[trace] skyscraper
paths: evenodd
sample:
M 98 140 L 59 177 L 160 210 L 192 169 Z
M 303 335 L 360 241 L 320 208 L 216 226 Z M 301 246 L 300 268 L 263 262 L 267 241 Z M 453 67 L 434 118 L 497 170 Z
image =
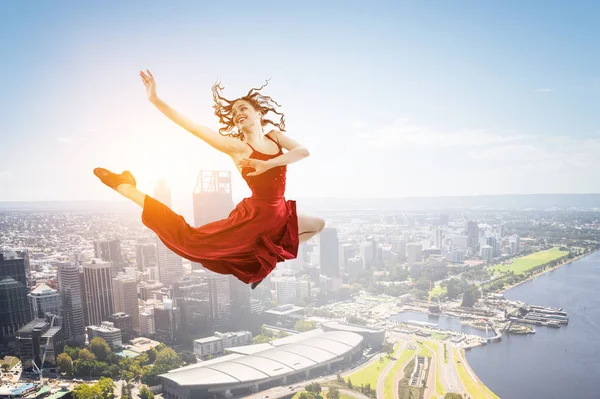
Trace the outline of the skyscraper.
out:
M 89 325 L 99 325 L 106 320 L 108 316 L 114 313 L 113 288 L 111 273 L 111 263 L 102 261 L 98 259 L 94 259 L 89 263 L 83 264 L 84 279 L 87 311 L 89 320 L 88 321 Z
M 479 229 L 477 222 L 473 221 L 468 221 L 467 224 L 468 247 L 472 248 L 475 252 L 478 249 Z
M 194 225 L 198 227 L 227 217 L 234 207 L 231 188 L 231 171 L 214 171 L 202 170 L 199 174 L 196 186 L 193 195 Z M 239 281 L 232 281 L 236 277 L 219 274 L 206 270 L 211 315 L 215 326 L 229 326 L 235 313 L 237 319 L 249 314 L 250 304 L 250 294 L 247 286 Z M 201 264 L 193 263 L 193 268 L 202 268 Z
M 131 316 L 131 322 L 133 330 L 138 332 L 140 331 L 138 298 L 137 289 L 137 281 L 124 275 L 120 275 L 113 279 L 113 289 L 114 311 L 116 313 L 124 313 Z
M 320 232 L 320 262 L 321 274 L 330 277 L 339 277 L 339 242 L 336 228 L 326 227 Z
M 0 252 L 0 338 L 7 339 L 14 337 L 19 329 L 32 320 L 31 308 L 28 299 L 28 287 L 27 272 L 24 258 L 18 256 L 16 252 L 8 249 Z
M 157 262 L 157 249 L 155 244 L 136 244 L 136 263 L 139 271 L 143 271 L 149 268 L 156 267 L 158 263 Z
M 79 266 L 72 264 L 65 263 L 57 265 L 59 291 L 62 297 L 63 313 L 63 322 L 66 342 L 82 344 L 85 343 L 85 327 L 83 299 L 83 295 L 79 269 Z
M 159 281 L 166 285 L 171 285 L 180 280 L 183 276 L 183 262 L 181 257 L 166 247 L 157 235 L 156 239 L 157 257 L 157 261 L 159 273 Z M 165 180 L 160 180 L 154 191 L 154 198 L 171 208 L 171 191 L 166 184 Z
M 94 244 L 95 257 L 102 260 L 107 262 L 120 263 L 122 262 L 122 255 L 120 241 L 119 239 L 113 239 L 109 240 L 103 240 L 95 241 Z

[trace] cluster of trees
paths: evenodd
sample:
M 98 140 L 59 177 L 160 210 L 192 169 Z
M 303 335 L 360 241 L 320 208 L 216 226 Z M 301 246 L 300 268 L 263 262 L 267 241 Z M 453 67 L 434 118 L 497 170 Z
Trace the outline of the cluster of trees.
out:
M 107 379 L 122 379 L 127 381 L 140 380 L 149 385 L 155 385 L 159 383 L 158 375 L 162 374 L 186 364 L 196 363 L 196 356 L 190 352 L 183 352 L 179 355 L 172 349 L 162 344 L 133 359 L 119 356 L 112 352 L 104 339 L 97 337 L 91 340 L 88 348 L 84 348 L 65 346 L 64 352 L 58 355 L 57 364 L 59 371 L 67 375 L 82 378 L 103 377 Z
M 299 399 L 321 399 L 324 397 L 320 394 L 322 393 L 322 388 L 320 384 L 315 382 L 310 384 L 305 387 L 305 392 L 300 393 Z M 325 397 L 328 399 L 340 399 L 340 394 L 339 389 L 334 387 L 330 387 Z
M 295 324 L 294 328 L 296 331 L 303 332 L 313 330 L 317 328 L 316 323 L 315 321 L 305 320 L 298 320 Z
M 288 333 L 282 330 L 277 333 L 275 333 L 264 326 L 262 326 L 261 329 L 261 334 L 257 335 L 253 338 L 253 343 L 255 344 L 266 343 L 279 338 L 283 338 L 289 335 Z
M 114 398 L 114 391 L 116 387 L 114 381 L 110 378 L 106 378 L 102 377 L 97 383 L 93 384 L 78 384 L 73 390 L 73 394 L 76 399 L 110 399 Z

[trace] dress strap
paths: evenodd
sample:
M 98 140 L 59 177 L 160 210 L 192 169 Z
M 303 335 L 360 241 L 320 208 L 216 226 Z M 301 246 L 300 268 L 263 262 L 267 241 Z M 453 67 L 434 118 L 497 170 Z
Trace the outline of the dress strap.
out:
M 280 146 L 279 142 L 274 139 L 268 134 L 266 134 L 266 137 L 273 141 L 274 142 L 275 142 L 281 152 L 282 147 Z
M 248 143 L 246 143 L 252 150 L 253 152 L 257 152 L 256 151 L 253 146 Z

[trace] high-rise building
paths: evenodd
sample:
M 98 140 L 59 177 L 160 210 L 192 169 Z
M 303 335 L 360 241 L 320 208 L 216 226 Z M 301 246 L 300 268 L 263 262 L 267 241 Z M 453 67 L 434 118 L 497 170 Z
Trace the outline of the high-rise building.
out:
M 113 239 L 109 240 L 96 241 L 94 242 L 95 258 L 101 259 L 106 262 L 110 262 L 112 267 L 111 271 L 112 277 L 116 277 L 121 270 L 123 263 L 120 241 L 119 239 Z
M 392 238 L 391 245 L 392 245 L 391 250 L 396 253 L 398 257 L 398 261 L 403 262 L 406 260 L 406 241 L 403 239 L 398 238 L 394 238 L 393 240 Z
M 157 256 L 157 249 L 156 244 L 137 244 L 135 248 L 136 248 L 136 264 L 139 271 L 144 271 L 150 268 L 157 267 L 158 263 Z
M 154 313 L 154 307 L 146 307 L 140 314 L 140 330 L 142 337 L 148 337 L 156 332 L 155 326 Z
M 195 271 L 190 274 L 185 276 L 182 280 L 175 284 L 173 291 L 173 297 L 176 307 L 180 309 L 181 315 L 181 322 L 180 326 L 182 334 L 189 336 L 197 336 L 205 332 L 211 332 L 215 330 L 211 328 L 210 304 L 208 290 L 208 285 L 203 271 Z
M 180 310 L 176 307 L 171 299 L 164 299 L 162 303 L 154 306 L 155 333 L 156 333 L 160 341 L 171 344 L 175 343 L 178 337 L 178 334 L 180 322 Z
M 484 259 L 488 264 L 492 262 L 493 258 L 493 247 L 490 245 L 483 245 L 481 248 L 481 253 L 482 259 Z
M 330 277 L 340 277 L 339 268 L 339 242 L 336 228 L 326 227 L 320 232 L 320 262 L 321 274 Z
M 206 277 L 208 292 L 210 312 L 214 328 L 228 327 L 231 323 L 232 313 L 232 308 L 230 276 L 216 273 L 206 270 Z
M 62 302 L 60 293 L 58 291 L 51 288 L 45 284 L 40 284 L 32 290 L 28 295 L 33 313 L 33 316 L 39 318 L 44 318 L 47 312 L 57 316 L 62 317 Z
M 122 342 L 129 342 L 134 337 L 133 328 L 133 320 L 131 315 L 124 313 L 120 312 L 112 315 L 108 316 L 107 320 L 113 324 L 115 328 L 119 329 L 121 332 L 121 336 Z M 138 310 L 137 323 L 139 327 L 139 321 L 140 319 Z
M 478 241 L 479 237 L 479 228 L 477 222 L 473 221 L 468 221 L 467 224 L 468 247 L 472 248 L 475 252 L 477 250 L 479 245 Z
M 113 291 L 114 309 L 115 313 L 123 313 L 131 316 L 131 321 L 133 330 L 140 332 L 139 317 L 139 308 L 138 301 L 137 284 L 136 280 L 124 275 L 120 275 L 113 279 Z
M 79 266 L 67 263 L 57 265 L 59 291 L 61 295 L 63 311 L 63 320 L 65 339 L 67 343 L 85 344 L 85 326 L 84 311 L 82 287 L 80 277 Z
M 200 170 L 193 196 L 194 225 L 198 227 L 227 217 L 234 208 L 231 186 L 231 171 Z M 210 312 L 214 328 L 230 327 L 234 312 L 237 318 L 245 316 L 239 310 L 250 309 L 250 294 L 243 291 L 248 291 L 247 285 L 232 280 L 237 278 L 230 275 L 219 274 L 206 270 L 208 294 L 210 306 Z M 201 268 L 202 264 L 192 263 L 193 268 Z M 233 311 L 234 306 L 238 309 Z
M 183 259 L 165 246 L 158 236 L 156 236 L 157 260 L 159 275 L 159 281 L 166 285 L 172 285 L 181 279 L 184 273 L 183 268 Z M 158 184 L 155 188 L 153 197 L 167 206 L 171 208 L 171 190 L 166 184 L 165 180 L 159 180 Z
M 441 228 L 437 228 L 435 232 L 435 240 L 434 240 L 436 248 L 441 249 L 442 249 L 443 235 L 443 231 Z
M 50 319 L 36 318 L 18 330 L 16 337 L 19 355 L 21 361 L 24 369 L 31 367 L 33 361 L 38 368 L 42 368 L 42 363 L 53 366 L 56 365 L 56 357 L 64 350 L 64 336 L 62 327 L 56 324 L 52 325 L 52 321 L 53 315 Z
M 115 327 L 114 323 L 107 321 L 103 321 L 98 325 L 94 325 L 86 327 L 88 338 L 89 343 L 93 338 L 98 337 L 104 339 L 112 351 L 116 351 L 122 349 L 122 337 L 121 330 Z
M 114 313 L 113 286 L 111 272 L 111 263 L 102 261 L 98 259 L 92 259 L 91 263 L 87 263 L 83 264 L 84 281 L 86 298 L 85 304 L 87 308 L 88 318 L 89 325 L 99 325 L 106 320 L 108 316 Z
M 407 259 L 408 263 L 415 263 L 420 262 L 422 261 L 422 257 L 423 247 L 421 243 L 409 243 L 407 246 Z
M 26 268 L 25 258 L 21 257 L 14 251 L 8 249 L 4 250 L 0 250 L 0 339 L 10 339 L 14 337 L 19 329 L 32 320 L 32 314 L 30 305 L 28 299 L 28 272 Z
M 294 304 L 297 300 L 297 282 L 296 277 L 286 276 L 288 277 L 271 277 L 271 287 L 275 294 L 276 301 L 278 305 L 290 304 Z

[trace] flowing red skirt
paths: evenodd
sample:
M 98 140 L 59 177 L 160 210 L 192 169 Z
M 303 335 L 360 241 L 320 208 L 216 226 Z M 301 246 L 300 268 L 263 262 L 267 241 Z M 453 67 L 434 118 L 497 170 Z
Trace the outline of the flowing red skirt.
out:
M 298 223 L 295 201 L 282 198 L 265 200 L 246 198 L 240 202 L 227 218 L 197 227 L 190 226 L 181 215 L 174 213 L 170 208 L 150 196 L 146 195 L 142 215 L 142 223 L 154 231 L 165 245 L 175 253 L 190 261 L 199 263 L 207 269 L 220 274 L 231 274 L 245 283 L 260 281 L 269 275 L 278 262 L 296 258 L 299 244 Z

